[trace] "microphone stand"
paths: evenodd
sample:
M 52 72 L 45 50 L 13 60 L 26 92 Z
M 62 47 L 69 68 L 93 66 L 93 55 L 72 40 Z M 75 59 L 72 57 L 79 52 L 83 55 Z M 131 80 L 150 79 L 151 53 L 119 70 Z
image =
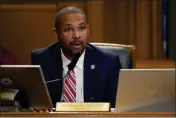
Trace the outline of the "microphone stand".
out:
M 71 70 L 68 70 L 66 74 L 64 75 L 65 76 L 60 79 L 57 79 L 45 82 L 46 84 L 49 83 L 57 81 L 60 81 L 64 79 L 68 74 Z
M 76 65 L 77 62 L 81 54 L 79 53 L 75 54 L 75 55 L 72 60 L 70 64 L 68 66 L 68 70 L 64 77 L 63 77 L 60 79 L 61 78 L 53 80 L 45 82 L 46 84 L 49 83 L 57 81 L 60 81 L 64 79 L 68 74 L 71 70 L 73 70 Z

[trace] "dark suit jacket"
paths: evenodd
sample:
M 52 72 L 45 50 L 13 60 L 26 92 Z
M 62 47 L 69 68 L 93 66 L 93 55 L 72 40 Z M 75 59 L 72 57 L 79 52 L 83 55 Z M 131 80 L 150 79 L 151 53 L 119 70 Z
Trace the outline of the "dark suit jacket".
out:
M 84 88 L 84 102 L 109 102 L 111 103 L 111 107 L 115 107 L 116 92 L 118 83 L 119 70 L 121 67 L 119 59 L 119 58 L 116 54 L 101 51 L 100 49 L 90 44 L 87 44 L 85 53 L 84 66 L 84 84 L 83 82 Z M 56 81 L 51 83 L 47 83 L 47 85 L 52 101 L 54 107 L 56 103 L 57 102 L 61 100 L 62 88 L 62 79 L 63 75 L 62 74 L 63 72 L 61 55 L 59 43 L 56 43 L 51 46 L 44 48 L 37 49 L 33 51 L 32 50 L 31 58 L 32 64 L 37 65 L 41 65 L 42 70 L 46 81 L 52 81 L 50 80 L 61 79 L 61 80 L 60 81 Z M 95 65 L 95 69 L 91 69 L 91 65 Z

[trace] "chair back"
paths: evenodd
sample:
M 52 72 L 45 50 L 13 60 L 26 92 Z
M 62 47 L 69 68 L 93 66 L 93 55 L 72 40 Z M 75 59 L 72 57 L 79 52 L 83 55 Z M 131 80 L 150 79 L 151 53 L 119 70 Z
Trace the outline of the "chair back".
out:
M 135 68 L 136 63 L 135 62 L 135 46 L 133 45 L 124 45 L 120 44 L 104 43 L 91 43 L 91 44 L 100 48 L 104 50 L 107 50 L 115 53 L 119 55 L 120 60 L 122 68 L 122 69 L 126 69 Z

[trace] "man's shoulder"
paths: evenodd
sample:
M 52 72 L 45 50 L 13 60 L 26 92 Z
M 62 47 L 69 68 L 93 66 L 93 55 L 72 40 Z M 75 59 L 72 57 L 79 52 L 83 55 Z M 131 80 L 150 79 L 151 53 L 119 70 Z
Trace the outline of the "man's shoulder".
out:
M 42 54 L 46 52 L 48 49 L 48 47 L 41 47 L 43 48 L 39 48 L 32 50 L 32 53 L 38 54 Z
M 47 47 L 38 48 L 33 50 L 32 49 L 32 53 L 35 53 L 37 55 L 41 55 L 53 52 L 57 47 L 58 46 L 58 42 L 55 43 Z
M 105 49 L 103 49 L 97 46 L 90 44 L 88 44 L 88 47 L 91 48 L 94 53 L 96 53 L 96 55 L 101 57 L 108 58 L 115 58 L 119 56 L 115 53 L 110 51 L 109 51 Z
M 94 57 L 91 57 L 95 59 L 93 60 L 98 60 L 98 63 L 106 63 L 106 65 L 110 66 L 115 65 L 119 68 L 121 68 L 120 60 L 118 54 L 115 53 L 105 49 L 103 49 L 97 46 L 90 44 L 86 45 L 89 47 L 87 48 L 91 48 L 89 50 L 91 49 L 93 54 L 91 55 Z

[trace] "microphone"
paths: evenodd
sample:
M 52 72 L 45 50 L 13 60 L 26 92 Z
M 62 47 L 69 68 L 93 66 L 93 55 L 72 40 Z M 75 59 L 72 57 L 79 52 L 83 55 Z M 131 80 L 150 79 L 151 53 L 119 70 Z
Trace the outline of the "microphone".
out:
M 77 62 L 81 54 L 80 53 L 76 53 L 71 62 L 68 66 L 69 71 L 73 70 L 76 65 Z
M 66 77 L 71 70 L 73 70 L 76 65 L 77 62 L 81 54 L 80 53 L 76 53 L 71 62 L 70 63 L 69 65 L 68 63 L 68 71 L 65 75 L 65 76 L 60 79 L 53 80 L 45 82 L 45 83 L 49 83 L 62 80 Z

